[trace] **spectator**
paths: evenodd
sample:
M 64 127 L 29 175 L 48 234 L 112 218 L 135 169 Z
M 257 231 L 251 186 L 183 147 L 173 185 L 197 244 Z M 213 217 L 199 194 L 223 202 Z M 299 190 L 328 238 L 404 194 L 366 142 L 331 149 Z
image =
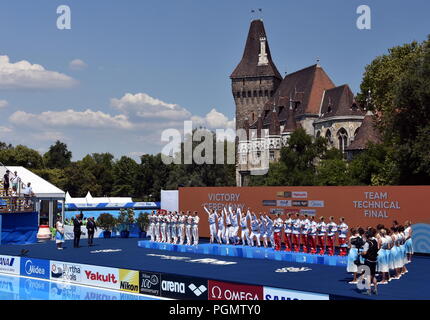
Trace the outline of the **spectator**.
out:
M 9 170 L 6 170 L 6 172 L 3 178 L 3 186 L 6 198 L 8 195 L 9 197 L 10 180 L 9 176 L 10 172 Z
M 15 171 L 11 180 L 12 185 L 12 189 L 17 192 L 19 192 L 20 180 L 19 175 L 18 177 L 17 171 Z
M 27 198 L 26 201 L 26 205 L 28 208 L 31 204 L 30 198 L 34 197 L 34 193 L 32 187 L 31 188 L 31 183 L 29 182 L 23 192 L 25 198 Z

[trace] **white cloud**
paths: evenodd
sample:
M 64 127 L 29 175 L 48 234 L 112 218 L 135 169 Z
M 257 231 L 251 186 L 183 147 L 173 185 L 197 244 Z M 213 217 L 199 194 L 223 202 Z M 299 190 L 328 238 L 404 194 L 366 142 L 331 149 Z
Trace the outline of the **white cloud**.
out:
M 30 136 L 33 139 L 41 141 L 49 141 L 54 142 L 58 140 L 63 141 L 67 140 L 63 133 L 56 131 L 43 131 L 45 132 L 41 132 L 31 133 Z
M 81 70 L 86 69 L 88 65 L 82 60 L 80 59 L 74 59 L 69 63 L 69 67 L 71 70 L 75 70 L 77 71 Z
M 30 147 L 42 148 L 56 140 L 65 141 L 73 147 L 74 154 L 79 155 L 95 152 L 111 152 L 118 156 L 126 154 L 136 159 L 144 153 L 159 153 L 167 143 L 161 141 L 161 135 L 164 129 L 177 129 L 183 137 L 184 121 L 193 120 L 193 127 L 204 127 L 211 130 L 222 129 L 234 129 L 235 119 L 231 120 L 225 115 L 214 108 L 204 116 L 194 116 L 187 110 L 175 104 L 167 103 L 143 93 L 133 95 L 128 93 L 119 99 L 111 99 L 111 105 L 118 111 L 117 115 L 91 109 L 83 111 L 77 111 L 73 109 L 35 113 L 21 110 L 13 113 L 9 118 L 10 127 L 0 127 L 0 135 L 3 139 L 16 144 L 21 143 L 27 144 L 31 143 Z M 235 140 L 229 134 L 227 138 L 230 142 Z
M 0 109 L 7 107 L 9 105 L 7 101 L 5 100 L 0 100 Z
M 52 127 L 64 127 L 68 126 L 90 128 L 104 128 L 127 129 L 131 129 L 133 126 L 125 115 L 118 115 L 114 116 L 98 111 L 93 111 L 89 109 L 82 111 L 77 111 L 70 109 L 65 111 L 48 111 L 37 114 L 28 113 L 23 111 L 17 111 L 9 117 L 9 121 L 17 125 L 22 125 L 36 127 L 41 127 L 45 126 Z
M 8 127 L 2 126 L 0 126 L 0 133 L 8 133 L 12 132 L 12 129 Z
M 111 99 L 111 106 L 125 114 L 135 118 L 159 119 L 182 120 L 188 119 L 191 115 L 189 111 L 176 104 L 167 103 L 152 97 L 145 93 L 140 93 L 134 94 L 127 93 L 122 98 L 118 99 L 115 98 Z
M 209 113 L 207 113 L 205 117 L 195 116 L 191 117 L 194 127 L 205 127 L 209 129 L 235 129 L 235 119 L 229 120 L 227 116 L 213 108 Z
M 9 57 L 5 55 L 0 56 L 0 89 L 10 89 L 23 88 L 27 89 L 65 88 L 71 87 L 77 84 L 78 82 L 72 78 L 64 74 L 54 71 L 47 70 L 42 66 L 38 64 L 32 64 L 25 60 L 13 63 L 11 63 Z

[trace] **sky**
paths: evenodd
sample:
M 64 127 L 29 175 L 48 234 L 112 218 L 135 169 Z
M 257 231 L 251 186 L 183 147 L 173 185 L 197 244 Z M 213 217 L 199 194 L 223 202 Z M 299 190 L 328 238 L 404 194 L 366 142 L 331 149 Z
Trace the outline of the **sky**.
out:
M 194 124 L 212 129 L 223 128 L 234 128 L 235 107 L 231 92 L 230 74 L 241 59 L 252 16 L 251 10 L 261 8 L 272 56 L 281 74 L 290 73 L 315 64 L 317 59 L 336 85 L 349 84 L 354 93 L 358 92 L 365 66 L 392 47 L 413 41 L 424 41 L 430 33 L 430 0 L 329 0 L 325 1 L 305 0 L 96 0 L 89 1 L 77 0 L 0 0 L 0 141 L 15 145 L 23 144 L 44 153 L 57 140 L 65 142 L 73 153 L 73 160 L 79 160 L 88 153 L 109 152 L 118 158 L 124 155 L 137 159 L 141 155 L 161 152 L 166 143 L 161 141 L 161 132 L 166 129 L 182 129 L 184 120 L 193 120 Z M 371 8 L 371 30 L 359 30 L 356 25 L 358 6 L 365 4 Z M 61 5 L 68 5 L 71 11 L 71 30 L 57 29 L 57 8 Z

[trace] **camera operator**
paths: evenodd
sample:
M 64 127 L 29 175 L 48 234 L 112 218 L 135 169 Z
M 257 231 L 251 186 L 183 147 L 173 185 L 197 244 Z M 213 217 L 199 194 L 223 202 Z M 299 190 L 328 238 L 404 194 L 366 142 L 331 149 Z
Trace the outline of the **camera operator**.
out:
M 360 260 L 361 256 L 360 257 L 360 252 L 365 242 L 363 239 L 364 229 L 362 228 L 353 228 L 350 230 L 351 234 L 349 241 L 349 250 L 347 264 L 347 272 L 353 273 L 353 280 L 349 284 L 357 284 L 357 278 L 358 266 L 365 262 Z
M 361 256 L 363 256 L 365 260 L 364 264 L 370 269 L 370 278 L 371 276 L 370 283 L 374 283 L 374 294 L 377 294 L 377 281 L 375 275 L 376 275 L 376 271 L 377 259 L 379 247 L 377 239 L 375 238 L 376 234 L 376 229 L 370 228 L 366 233 L 366 241 L 362 249 Z M 369 295 L 371 294 L 371 289 L 370 285 L 368 289 L 365 293 Z

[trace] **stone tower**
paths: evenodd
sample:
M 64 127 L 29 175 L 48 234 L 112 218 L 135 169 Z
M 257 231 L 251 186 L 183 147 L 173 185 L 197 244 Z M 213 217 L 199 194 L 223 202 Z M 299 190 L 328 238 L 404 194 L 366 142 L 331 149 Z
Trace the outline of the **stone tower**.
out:
M 251 23 L 242 59 L 231 75 L 232 85 L 232 91 L 236 106 L 236 129 L 243 129 L 246 117 L 251 124 L 257 121 L 259 114 L 263 109 L 266 102 L 273 96 L 282 80 L 281 76 L 272 60 L 265 30 L 262 20 L 254 20 Z

